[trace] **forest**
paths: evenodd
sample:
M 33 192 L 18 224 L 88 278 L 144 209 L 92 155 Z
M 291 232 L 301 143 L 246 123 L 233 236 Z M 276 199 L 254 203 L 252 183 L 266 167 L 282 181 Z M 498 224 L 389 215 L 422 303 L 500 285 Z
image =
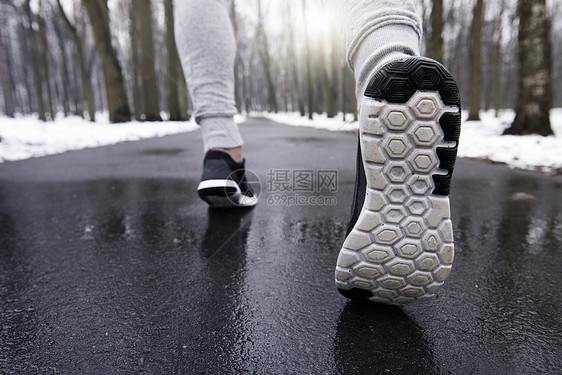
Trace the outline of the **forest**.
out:
M 36 114 L 41 120 L 50 121 L 57 115 L 78 115 L 93 121 L 99 116 L 109 116 L 110 122 L 178 120 L 188 120 L 193 109 L 175 45 L 173 0 L 0 0 L 0 112 L 9 117 L 24 114 Z M 562 0 L 414 0 L 424 25 L 422 53 L 443 62 L 458 80 L 464 109 L 468 111 L 468 120 L 477 120 L 481 110 L 515 109 L 517 117 L 506 133 L 551 135 L 548 110 L 562 105 Z M 357 116 L 353 77 L 345 60 L 345 49 L 333 0 L 232 0 L 231 17 L 237 43 L 235 71 L 237 108 L 241 113 L 270 112 L 296 112 L 311 117 L 313 113 L 326 113 L 328 117 L 342 116 L 343 121 Z

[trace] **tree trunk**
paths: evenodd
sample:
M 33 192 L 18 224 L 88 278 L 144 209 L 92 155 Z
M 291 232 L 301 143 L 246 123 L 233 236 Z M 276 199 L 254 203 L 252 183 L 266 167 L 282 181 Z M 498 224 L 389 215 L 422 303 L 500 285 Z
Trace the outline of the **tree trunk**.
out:
M 70 99 L 69 88 L 70 90 L 69 71 L 67 61 L 67 55 L 66 51 L 65 40 L 61 31 L 59 24 L 54 24 L 53 27 L 58 43 L 61 56 L 61 75 L 60 80 L 62 88 L 63 94 L 63 98 L 62 103 L 64 115 L 65 117 L 71 114 L 70 105 Z
M 186 120 L 190 119 L 188 95 L 188 90 L 186 81 L 185 77 L 179 56 L 176 48 L 175 55 L 176 61 L 176 65 L 178 72 L 178 81 L 179 89 L 178 98 L 181 116 Z
M 269 46 L 263 23 L 263 19 L 261 9 L 261 0 L 258 0 L 258 24 L 256 33 L 256 37 L 258 42 L 258 52 L 263 65 L 267 88 L 267 102 L 268 110 L 278 113 L 278 107 L 276 97 L 276 92 L 272 77 L 271 66 L 271 59 L 269 51 Z
M 10 117 L 14 117 L 15 109 L 15 97 L 14 99 L 15 87 L 13 82 L 12 73 L 10 68 L 9 57 L 10 51 L 8 51 L 4 42 L 2 32 L 2 28 L 0 28 L 0 55 L 4 57 L 0 62 L 0 73 L 1 87 L 3 95 L 4 101 L 4 112 L 6 116 Z
M 180 110 L 178 98 L 178 86 L 179 76 L 177 67 L 176 48 L 174 29 L 173 0 L 164 0 L 165 14 L 166 34 L 167 82 L 167 100 L 170 118 L 171 121 L 182 121 L 184 119 Z
M 516 107 L 516 117 L 510 128 L 506 129 L 505 134 L 539 134 L 545 136 L 553 134 L 550 124 L 549 112 L 552 102 L 551 59 L 551 48 L 549 36 L 550 26 L 550 20 L 548 16 L 545 0 L 519 0 L 517 11 L 520 18 L 518 43 L 520 71 L 519 76 L 519 92 Z
M 139 84 L 139 64 L 138 41 L 137 37 L 138 31 L 136 12 L 134 5 L 134 1 L 131 1 L 130 8 L 130 33 L 131 55 L 131 74 L 132 86 L 133 108 L 133 113 L 135 120 L 140 121 L 142 117 L 143 110 L 142 101 Z
M 22 22 L 19 26 L 17 31 L 23 36 L 21 39 L 20 51 L 21 55 L 25 61 L 31 61 L 31 64 L 24 64 L 22 68 L 26 95 L 27 106 L 22 105 L 22 110 L 26 113 L 33 113 L 34 109 L 34 81 L 35 83 L 33 71 L 34 67 L 33 58 L 33 47 L 30 48 L 30 45 L 33 46 L 33 36 L 31 30 Z M 25 2 L 23 7 L 25 13 Z
M 140 42 L 140 54 L 142 86 L 144 100 L 145 116 L 145 121 L 161 121 L 159 106 L 159 93 L 155 69 L 155 58 L 152 21 L 152 13 L 150 0 L 135 0 L 134 5 L 136 12 L 137 29 L 139 30 Z
M 502 97 L 502 108 L 515 108 L 518 94 L 518 84 L 517 77 L 519 77 L 519 66 L 517 50 L 518 42 L 517 43 L 518 35 L 518 27 L 511 27 L 509 35 L 509 42 L 504 45 L 503 52 L 504 56 L 507 56 L 503 70 L 506 71 L 502 74 L 507 78 L 503 85 L 501 99 Z M 508 24 L 513 26 L 518 20 L 517 13 L 515 10 L 509 19 Z
M 469 121 L 478 121 L 481 104 L 482 78 L 482 50 L 481 39 L 483 22 L 483 0 L 476 0 L 476 4 L 473 13 L 473 19 L 471 31 L 470 52 L 470 82 L 469 105 Z
M 305 111 L 304 99 L 303 98 L 300 79 L 299 80 L 298 66 L 295 55 L 293 50 L 293 55 L 291 59 L 292 74 L 293 80 L 293 90 L 295 90 L 298 109 L 301 116 L 305 116 L 306 112 Z
M 501 108 L 502 77 L 503 71 L 502 37 L 502 22 L 505 5 L 505 0 L 501 0 L 500 11 L 496 26 L 496 39 L 494 55 L 494 75 L 493 98 L 494 106 L 496 117 L 499 117 L 499 112 Z
M 494 69 L 493 92 L 493 106 L 497 117 L 499 117 L 499 112 L 501 108 L 501 99 L 502 77 L 502 67 L 503 63 L 501 42 L 497 42 L 495 46 L 493 67 Z
M 325 54 L 326 56 L 324 44 L 326 42 L 322 41 L 317 44 L 317 48 L 316 63 L 315 65 L 319 74 L 316 77 L 316 82 L 315 82 L 318 94 L 322 93 L 320 99 L 316 103 L 316 113 L 321 114 L 327 111 L 327 107 L 329 99 L 328 97 L 329 95 L 330 80 L 328 76 Z
M 33 29 L 34 21 L 30 6 L 30 0 L 28 0 L 23 3 L 25 13 L 26 13 L 28 24 L 28 33 L 31 43 L 31 49 L 33 72 L 35 90 L 38 116 L 41 121 L 46 121 L 43 97 L 42 77 L 41 74 L 39 51 L 38 50 L 39 39 L 35 30 Z
M 42 17 L 38 13 L 37 20 L 39 27 L 40 49 L 40 62 L 43 69 L 44 78 L 47 97 L 47 110 L 50 116 L 50 120 L 54 121 L 55 117 L 55 114 L 52 97 L 52 93 L 50 83 L 49 63 L 48 58 L 48 45 L 47 43 L 45 22 Z
M 308 29 L 305 22 L 305 30 L 304 34 L 305 44 L 306 68 L 307 94 L 307 101 L 308 117 L 311 121 L 313 118 L 314 107 L 313 88 L 311 67 L 311 55 L 309 37 Z M 305 0 L 304 0 L 302 5 L 303 9 L 303 18 L 306 19 L 306 4 Z
M 338 97 L 337 93 L 338 81 L 338 72 L 337 51 L 338 47 L 337 42 L 337 36 L 336 32 L 337 28 L 333 24 L 331 28 L 330 39 L 331 48 L 330 57 L 330 64 L 331 72 L 329 75 L 329 89 L 326 94 L 327 95 L 326 102 L 326 107 L 327 117 L 332 118 L 336 116 L 338 112 Z
M 92 86 L 89 75 L 87 71 L 83 50 L 82 41 L 75 26 L 70 21 L 66 15 L 62 6 L 59 0 L 57 0 L 58 9 L 64 24 L 69 32 L 76 48 L 80 72 L 81 82 L 83 101 L 88 109 L 89 119 L 91 122 L 95 121 L 95 104 Z
M 107 3 L 103 0 L 82 0 L 82 4 L 89 16 L 96 46 L 101 62 L 105 80 L 107 104 L 108 108 L 110 121 L 114 123 L 119 122 L 130 121 L 131 116 L 121 68 L 114 49 L 111 43 L 111 36 L 109 26 L 109 17 Z
M 323 56 L 324 54 L 324 48 L 323 43 L 315 42 L 313 50 L 313 57 L 314 57 L 311 61 L 313 68 L 312 72 L 314 73 L 312 77 L 313 89 L 315 94 L 314 99 L 314 112 L 318 114 L 324 114 L 324 103 L 326 80 L 327 82 L 326 73 L 326 69 Z
M 103 75 L 103 68 L 99 69 L 101 70 L 96 69 L 95 76 L 95 89 L 96 100 L 98 103 L 102 103 L 101 108 L 108 108 L 107 97 L 107 95 L 104 95 L 104 91 L 107 92 L 107 88 L 104 84 L 105 78 L 100 77 L 100 71 Z M 91 72 L 92 70 L 93 66 L 90 70 Z
M 444 49 L 443 32 L 443 0 L 433 0 L 433 1 L 430 19 L 431 27 L 431 32 L 427 50 L 427 55 L 432 58 L 438 61 L 442 62 L 443 60 Z
M 71 76 L 73 87 L 73 91 L 71 92 L 71 96 L 74 106 L 74 110 L 73 114 L 85 118 L 85 109 L 84 105 L 86 102 L 84 98 L 83 90 L 82 89 L 82 85 L 79 78 L 79 68 L 75 65 L 80 65 L 79 64 L 70 64 L 71 72 Z
M 292 62 L 293 87 L 296 93 L 297 104 L 300 116 L 305 116 L 306 113 L 301 84 L 299 77 L 298 68 L 297 62 L 295 57 Z
M 262 61 L 264 66 L 264 71 L 266 76 L 266 80 L 268 96 L 268 104 L 269 110 L 275 112 L 273 113 L 278 113 L 278 106 L 276 96 L 276 91 L 275 86 L 273 82 L 271 68 L 271 61 L 268 52 L 264 49 L 262 57 Z
M 288 1 L 286 7 L 286 29 L 288 33 L 287 39 L 288 43 L 287 47 L 288 53 L 288 63 L 291 69 L 292 83 L 292 90 L 296 95 L 297 106 L 301 116 L 305 116 L 305 107 L 303 98 L 301 81 L 299 75 L 299 70 L 297 56 L 295 49 L 296 49 L 296 45 L 294 28 L 292 26 L 292 7 Z
M 7 32 L 5 40 L 0 40 L 3 46 L 2 49 L 2 54 L 5 58 L 6 85 L 10 92 L 6 94 L 11 96 L 8 101 L 12 100 L 13 112 L 17 113 L 18 112 L 23 113 L 25 108 L 21 95 L 18 95 L 16 84 L 17 79 L 22 77 L 17 75 L 17 67 L 14 67 L 12 54 L 13 50 L 12 46 L 14 42 L 12 35 L 12 30 L 5 29 Z M 26 42 L 25 33 L 23 33 L 24 38 L 17 38 L 16 45 L 20 43 L 25 46 Z M 28 85 L 27 74 L 25 74 L 27 65 L 23 68 L 24 74 L 24 82 L 23 84 L 27 89 Z M 15 4 L 11 3 L 9 4 L 15 12 L 19 15 L 19 10 Z M 16 27 L 16 32 L 19 32 L 18 28 L 22 28 L 22 25 Z M 29 61 L 29 60 L 22 57 L 25 61 Z M 0 38 L 4 38 L 3 37 L 0 32 Z
M 241 78 L 242 90 L 242 95 L 244 106 L 246 112 L 249 113 L 253 110 L 252 95 L 251 84 L 250 79 L 245 72 L 246 72 L 246 67 L 242 65 L 242 71 L 243 73 Z M 245 61 L 241 59 L 242 64 Z

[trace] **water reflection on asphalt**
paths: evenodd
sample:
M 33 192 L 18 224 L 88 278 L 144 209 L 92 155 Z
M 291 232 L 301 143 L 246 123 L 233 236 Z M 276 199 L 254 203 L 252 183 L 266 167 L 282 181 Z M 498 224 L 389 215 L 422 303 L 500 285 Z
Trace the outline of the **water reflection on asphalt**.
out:
M 560 323 L 561 304 L 562 180 L 462 160 L 453 187 L 452 204 L 457 253 L 451 278 L 435 300 L 402 308 L 350 302 L 339 296 L 333 285 L 333 266 L 347 226 L 349 207 L 305 206 L 284 207 L 268 205 L 264 198 L 254 210 L 210 210 L 195 196 L 196 178 L 85 177 L 71 181 L 0 180 L 0 372 L 13 373 L 312 373 L 317 374 L 554 373 L 561 368 L 562 349 Z M 341 181 L 338 202 L 349 202 L 354 181 L 350 177 Z M 181 157 L 181 152 L 147 152 L 146 157 Z

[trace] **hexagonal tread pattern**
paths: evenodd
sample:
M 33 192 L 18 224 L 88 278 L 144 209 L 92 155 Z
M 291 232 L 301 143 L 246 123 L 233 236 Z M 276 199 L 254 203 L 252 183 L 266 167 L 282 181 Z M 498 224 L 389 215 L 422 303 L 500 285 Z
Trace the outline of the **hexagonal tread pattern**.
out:
M 457 87 L 449 73 L 440 64 L 426 58 L 409 58 L 389 64 L 374 77 L 365 93 L 360 116 L 360 139 L 367 186 L 365 200 L 357 220 L 345 241 L 336 266 L 336 284 L 342 294 L 350 298 L 357 298 L 392 304 L 402 304 L 425 299 L 434 295 L 449 274 L 454 254 L 448 195 L 460 131 L 460 102 Z

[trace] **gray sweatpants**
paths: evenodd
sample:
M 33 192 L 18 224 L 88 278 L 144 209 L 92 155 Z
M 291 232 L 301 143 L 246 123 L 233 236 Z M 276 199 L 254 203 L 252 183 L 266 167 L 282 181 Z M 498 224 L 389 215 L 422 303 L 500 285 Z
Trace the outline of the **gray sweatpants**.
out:
M 229 16 L 230 0 L 175 0 L 175 31 L 178 50 L 195 111 L 194 116 L 197 123 L 201 126 L 205 151 L 214 148 L 230 148 L 244 145 L 243 141 L 233 117 L 236 112 L 234 93 L 234 63 L 236 51 L 236 44 Z M 411 0 L 337 0 L 346 43 L 346 58 L 355 76 L 357 97 L 360 102 L 370 78 L 380 67 L 392 60 L 408 55 L 419 55 L 422 30 L 421 23 Z

